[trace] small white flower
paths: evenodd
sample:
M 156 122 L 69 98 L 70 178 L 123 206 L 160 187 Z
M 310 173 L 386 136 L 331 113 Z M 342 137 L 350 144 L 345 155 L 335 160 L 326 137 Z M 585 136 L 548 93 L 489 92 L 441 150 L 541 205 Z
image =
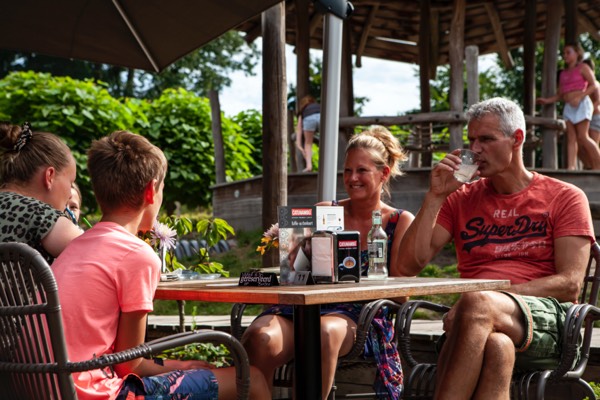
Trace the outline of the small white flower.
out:
M 276 224 L 272 224 L 270 228 L 262 235 L 265 237 L 267 237 L 271 239 L 271 240 L 275 240 L 278 239 L 279 235 L 279 228 L 278 223 L 274 223 Z
M 174 249 L 176 240 L 177 232 L 166 224 L 156 221 L 151 232 L 151 244 L 159 249 L 165 248 L 167 250 Z

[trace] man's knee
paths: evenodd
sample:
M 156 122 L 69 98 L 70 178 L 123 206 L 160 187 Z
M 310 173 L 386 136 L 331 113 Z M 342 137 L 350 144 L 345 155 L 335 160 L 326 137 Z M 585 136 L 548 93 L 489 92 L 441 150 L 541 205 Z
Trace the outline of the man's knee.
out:
M 455 306 L 457 316 L 463 316 L 467 317 L 472 316 L 476 316 L 478 312 L 486 314 L 494 308 L 494 301 L 493 296 L 489 296 L 491 292 L 468 292 L 462 294 L 461 297 Z
M 497 332 L 493 332 L 488 337 L 485 347 L 485 361 L 491 365 L 499 365 L 510 366 L 514 365 L 516 355 L 515 354 L 515 347 L 513 341 L 505 334 Z

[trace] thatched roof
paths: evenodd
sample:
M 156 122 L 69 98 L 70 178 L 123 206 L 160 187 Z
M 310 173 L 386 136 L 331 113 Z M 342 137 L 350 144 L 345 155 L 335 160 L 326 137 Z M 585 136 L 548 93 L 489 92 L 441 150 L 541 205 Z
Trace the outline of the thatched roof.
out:
M 421 6 L 422 1 L 412 0 L 351 0 L 355 10 L 349 19 L 349 28 L 352 34 L 352 53 L 358 56 L 358 64 L 363 56 L 419 64 L 419 54 Z M 499 53 L 501 57 L 507 57 L 508 50 L 520 47 L 525 36 L 525 9 L 527 0 L 466 0 L 464 45 L 478 45 L 480 54 Z M 428 38 L 431 42 L 432 62 L 438 65 L 448 64 L 449 60 L 449 36 L 453 13 L 454 0 L 425 0 L 430 2 Z M 600 41 L 600 0 L 569 0 L 558 4 L 577 4 L 577 29 L 579 33 L 588 32 Z M 323 45 L 323 20 L 320 14 L 316 13 L 311 0 L 309 15 L 311 36 L 310 47 L 320 49 Z M 288 0 L 286 4 L 286 41 L 293 46 L 296 42 L 296 2 Z M 536 14 L 535 35 L 537 41 L 542 41 L 546 31 L 546 10 L 550 2 L 546 0 L 536 0 Z M 248 40 L 254 40 L 260 33 L 260 16 L 240 25 L 238 29 L 246 32 Z M 563 12 L 563 30 L 565 20 Z

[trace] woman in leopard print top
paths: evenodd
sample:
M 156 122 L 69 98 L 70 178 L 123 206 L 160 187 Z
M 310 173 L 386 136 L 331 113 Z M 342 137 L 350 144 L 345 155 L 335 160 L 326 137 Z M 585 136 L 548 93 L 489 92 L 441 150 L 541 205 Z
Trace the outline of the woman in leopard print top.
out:
M 26 243 L 36 249 L 51 263 L 72 239 L 80 235 L 79 229 L 65 217 L 63 211 L 71 195 L 71 184 L 75 181 L 76 169 L 75 161 L 68 147 L 56 136 L 47 132 L 32 132 L 28 122 L 21 127 L 5 122 L 0 123 L 0 242 L 21 242 Z

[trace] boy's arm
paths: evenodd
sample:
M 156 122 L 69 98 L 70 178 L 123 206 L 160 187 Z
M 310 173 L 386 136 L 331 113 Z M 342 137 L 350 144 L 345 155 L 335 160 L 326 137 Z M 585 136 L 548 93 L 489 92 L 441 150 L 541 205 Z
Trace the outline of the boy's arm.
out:
M 163 367 L 152 360 L 140 358 L 134 360 L 116 365 L 114 368 L 118 376 L 123 377 L 130 373 L 134 373 L 140 376 L 150 376 L 159 374 L 174 370 L 201 369 L 213 368 L 211 364 L 203 361 L 188 361 L 166 360 Z M 123 351 L 137 346 L 143 343 L 145 337 L 147 313 L 146 311 L 137 311 L 133 312 L 121 313 L 119 323 L 114 349 L 115 352 Z

